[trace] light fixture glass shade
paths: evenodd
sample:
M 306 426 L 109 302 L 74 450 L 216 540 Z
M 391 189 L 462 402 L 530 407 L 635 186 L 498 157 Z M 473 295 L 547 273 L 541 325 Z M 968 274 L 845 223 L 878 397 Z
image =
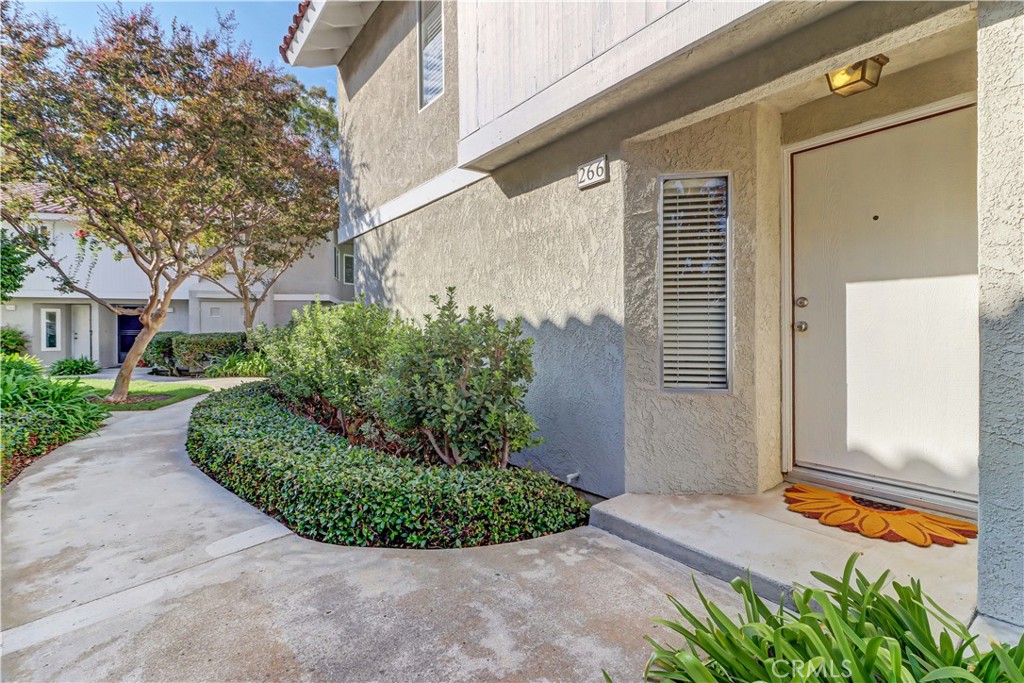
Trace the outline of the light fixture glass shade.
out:
M 827 73 L 826 78 L 831 92 L 844 97 L 873 88 L 878 84 L 883 66 L 890 60 L 884 55 L 880 54 Z

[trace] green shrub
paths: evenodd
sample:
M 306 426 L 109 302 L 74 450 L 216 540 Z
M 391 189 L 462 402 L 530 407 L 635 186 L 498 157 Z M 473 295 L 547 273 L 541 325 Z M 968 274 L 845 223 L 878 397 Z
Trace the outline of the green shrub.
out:
M 377 380 L 386 350 L 400 324 L 398 317 L 380 304 L 367 304 L 363 299 L 352 303 L 338 306 L 324 306 L 318 303 L 308 305 L 296 313 L 288 326 L 270 330 L 261 328 L 256 338 L 269 363 L 269 376 L 291 403 L 310 404 L 321 412 L 321 419 L 336 415 L 343 433 L 354 437 L 368 418 L 371 388 Z
M 157 332 L 143 353 L 141 359 L 145 365 L 173 375 L 177 375 L 177 368 L 174 357 L 173 342 L 174 338 L 186 333 L 178 331 Z
M 94 392 L 76 379 L 72 381 L 53 382 L 38 375 L 19 374 L 5 367 L 0 375 L 0 410 L 3 414 L 3 428 L 0 432 L 0 450 L 2 454 L 2 474 L 5 484 L 14 473 L 11 462 L 16 458 L 42 455 L 55 447 L 96 429 L 110 413 L 104 405 L 94 402 Z
M 246 337 L 245 333 L 200 333 L 175 335 L 171 341 L 174 361 L 177 367 L 186 369 L 192 372 L 201 372 L 218 360 L 245 349 Z
M 547 475 L 519 469 L 429 467 L 410 460 L 350 445 L 345 439 L 290 411 L 275 399 L 269 384 L 260 382 L 215 393 L 195 407 L 188 427 L 187 450 L 194 462 L 209 475 L 246 500 L 280 519 L 301 535 L 326 542 L 349 545 L 427 548 L 465 547 L 522 540 L 572 528 L 586 523 L 588 507 L 573 491 Z
M 243 351 L 236 351 L 230 355 L 216 361 L 206 369 L 204 374 L 208 377 L 266 377 L 269 372 L 269 365 L 265 355 L 261 350 L 249 353 Z
M 42 365 L 40 359 L 34 356 L 17 353 L 5 353 L 0 358 L 0 367 L 5 375 L 9 373 L 20 376 L 42 376 Z
M 93 374 L 99 372 L 101 368 L 95 361 L 87 357 L 83 356 L 78 358 L 70 358 L 57 360 L 49 367 L 49 374 L 52 376 L 72 376 Z
M 705 683 L 751 681 L 782 681 L 878 683 L 920 683 L 957 680 L 978 683 L 1018 683 L 1024 680 L 1024 636 L 1014 647 L 995 645 L 992 651 L 981 653 L 968 629 L 923 593 L 919 582 L 913 579 L 909 585 L 889 584 L 888 572 L 873 580 L 855 569 L 856 554 L 851 557 L 841 578 L 812 573 L 825 589 L 799 588 L 792 594 L 796 610 L 770 609 L 754 592 L 748 580 L 736 579 L 731 585 L 743 598 L 746 614 L 736 622 L 696 589 L 708 615 L 702 619 L 671 597 L 683 621 L 654 620 L 682 636 L 687 641 L 682 649 L 660 644 L 647 637 L 654 650 L 645 672 L 645 680 Z
M 424 434 L 437 458 L 449 465 L 471 462 L 484 462 L 505 467 L 510 453 L 541 443 L 534 435 L 538 427 L 524 406 L 524 398 L 534 374 L 531 352 L 533 339 L 523 336 L 519 317 L 499 325 L 491 307 L 470 307 L 464 316 L 457 308 L 454 288 L 449 288 L 444 304 L 437 295 L 430 297 L 437 310 L 434 314 L 425 316 L 423 329 L 405 328 L 396 338 L 390 350 L 387 366 L 378 386 L 377 409 L 393 429 Z
M 29 338 L 25 332 L 18 328 L 9 325 L 0 326 L 0 353 L 5 354 L 22 354 L 27 350 L 29 342 Z

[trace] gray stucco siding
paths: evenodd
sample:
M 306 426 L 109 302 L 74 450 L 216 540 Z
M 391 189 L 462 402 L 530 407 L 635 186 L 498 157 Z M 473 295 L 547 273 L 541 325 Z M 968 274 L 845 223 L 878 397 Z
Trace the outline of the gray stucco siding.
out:
M 981 360 L 980 452 L 978 610 L 985 615 L 1024 626 L 1024 425 L 1024 164 L 1024 86 L 1019 65 L 1024 64 L 1024 4 L 984 2 L 978 8 L 978 135 L 979 287 Z
M 575 159 L 535 155 L 448 197 L 361 236 L 356 241 L 357 289 L 373 300 L 389 304 L 408 317 L 420 318 L 431 306 L 428 296 L 455 285 L 461 305 L 493 305 L 497 315 L 506 320 L 521 315 L 525 334 L 533 336 L 536 375 L 526 402 L 546 443 L 516 457 L 514 461 L 548 471 L 561 479 L 578 472 L 577 487 L 608 497 L 624 492 L 624 345 L 622 291 L 622 205 L 621 164 L 612 163 L 611 182 L 581 192 L 575 185 Z
M 419 105 L 419 64 L 417 30 L 417 2 L 386 2 L 379 5 L 339 65 L 339 107 L 343 144 L 341 152 L 343 209 L 342 224 L 405 193 L 455 166 L 457 158 L 459 104 L 457 58 L 457 2 L 444 2 L 444 93 L 422 110 Z
M 627 144 L 623 154 L 626 164 L 625 257 L 627 490 L 642 493 L 755 493 L 781 482 L 780 410 L 781 402 L 779 311 L 778 140 L 779 116 L 753 104 L 653 140 Z M 664 392 L 660 386 L 658 249 L 658 176 L 662 174 L 728 172 L 732 174 L 731 244 L 732 248 L 730 295 L 732 299 L 732 387 L 727 394 Z

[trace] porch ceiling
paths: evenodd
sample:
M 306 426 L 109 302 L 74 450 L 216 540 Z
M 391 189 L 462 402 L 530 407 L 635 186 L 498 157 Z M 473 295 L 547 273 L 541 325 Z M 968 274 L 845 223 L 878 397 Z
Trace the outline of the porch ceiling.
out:
M 968 50 L 972 52 L 976 50 L 976 28 L 973 22 L 966 22 L 935 34 L 885 51 L 890 60 L 883 70 L 882 77 L 883 81 L 894 74 L 941 58 Z M 819 77 L 789 88 L 766 98 L 764 103 L 781 112 L 788 112 L 812 101 L 831 97 L 823 74 Z M 872 56 L 864 53 L 863 58 Z

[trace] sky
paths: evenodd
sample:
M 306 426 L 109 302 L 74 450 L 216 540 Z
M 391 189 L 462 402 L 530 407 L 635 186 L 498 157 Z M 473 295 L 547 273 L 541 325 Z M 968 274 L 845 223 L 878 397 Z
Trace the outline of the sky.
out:
M 223 15 L 234 10 L 237 26 L 235 35 L 238 40 L 250 43 L 254 55 L 266 62 L 279 65 L 308 85 L 320 85 L 334 98 L 337 94 L 336 70 L 330 67 L 309 68 L 303 67 L 291 67 L 285 64 L 278 51 L 278 47 L 297 8 L 297 1 L 253 0 L 238 2 L 221 2 L 216 0 L 164 1 L 151 2 L 160 21 L 168 26 L 175 17 L 199 30 L 216 28 L 218 11 Z M 54 17 L 73 34 L 82 37 L 90 37 L 98 22 L 100 6 L 116 4 L 109 2 L 53 2 L 45 0 L 29 0 L 23 4 L 27 11 L 44 11 Z M 147 3 L 137 2 L 122 2 L 126 9 L 137 8 Z

